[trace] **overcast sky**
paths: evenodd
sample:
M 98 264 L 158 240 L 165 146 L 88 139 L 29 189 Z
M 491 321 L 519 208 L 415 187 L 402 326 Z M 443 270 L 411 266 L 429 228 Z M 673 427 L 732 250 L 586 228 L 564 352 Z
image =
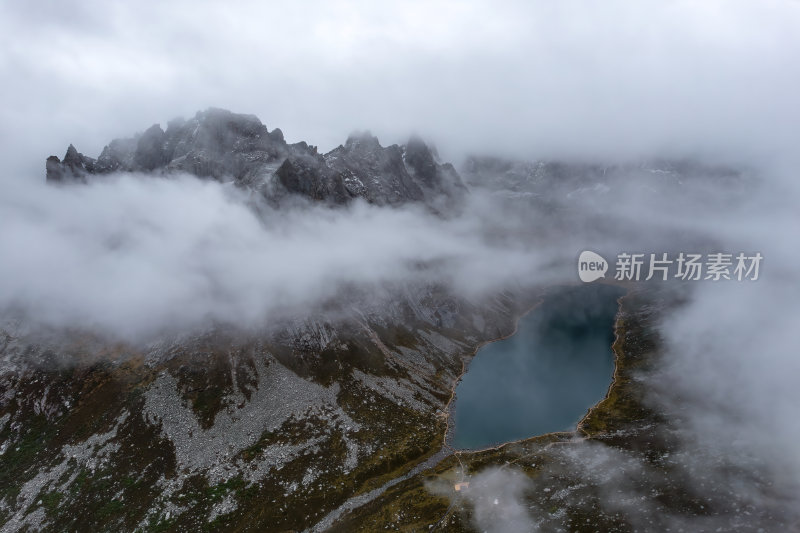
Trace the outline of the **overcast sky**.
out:
M 213 105 L 258 115 L 269 128 L 280 127 L 290 141 L 306 140 L 326 151 L 336 146 L 354 129 L 371 129 L 385 144 L 399 141 L 413 129 L 435 141 L 449 158 L 459 158 L 464 152 L 502 150 L 539 156 L 562 154 L 597 156 L 710 152 L 727 156 L 772 157 L 795 145 L 800 112 L 795 95 L 800 84 L 800 4 L 795 1 L 677 1 L 531 2 L 527 1 L 423 2 L 128 2 L 55 0 L 34 2 L 11 1 L 0 3 L 0 75 L 4 105 L 0 111 L 3 158 L 18 179 L 23 171 L 42 176 L 44 158 L 52 153 L 61 157 L 70 141 L 87 155 L 96 156 L 108 141 Z

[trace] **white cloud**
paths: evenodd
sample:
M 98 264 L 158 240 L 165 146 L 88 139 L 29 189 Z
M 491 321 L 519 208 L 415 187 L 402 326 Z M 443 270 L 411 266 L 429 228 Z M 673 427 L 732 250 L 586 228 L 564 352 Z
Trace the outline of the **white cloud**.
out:
M 344 210 L 308 206 L 276 211 L 263 205 L 259 216 L 249 204 L 258 200 L 231 186 L 189 177 L 166 179 L 127 175 L 105 177 L 88 186 L 52 187 L 31 185 L 14 190 L 0 199 L 0 249 L 5 250 L 0 265 L 0 308 L 18 308 L 43 322 L 55 326 L 93 326 L 123 334 L 150 334 L 162 327 L 198 328 L 208 319 L 248 326 L 263 324 L 267 317 L 312 309 L 351 283 L 374 290 L 387 283 L 438 281 L 455 284 L 462 295 L 477 294 L 536 271 L 536 257 L 521 246 L 495 245 L 477 229 L 493 225 L 492 204 L 475 199 L 470 217 L 443 219 L 413 207 L 401 209 L 379 208 L 358 203 Z M 433 265 L 421 270 L 421 263 Z

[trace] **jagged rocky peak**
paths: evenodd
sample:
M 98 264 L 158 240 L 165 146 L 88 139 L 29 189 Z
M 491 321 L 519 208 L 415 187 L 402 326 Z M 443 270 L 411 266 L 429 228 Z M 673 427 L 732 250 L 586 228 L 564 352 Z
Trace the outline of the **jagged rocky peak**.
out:
M 47 159 L 46 166 L 46 177 L 49 182 L 85 181 L 85 175 L 94 171 L 95 161 L 91 158 L 85 156 L 78 152 L 74 146 L 70 143 L 62 162 L 55 156 L 51 156 Z
M 439 208 L 460 204 L 466 191 L 459 175 L 450 163 L 440 163 L 435 150 L 415 135 L 404 145 L 395 144 L 383 147 L 375 136 L 366 131 L 351 134 L 345 143 L 323 156 L 328 166 L 336 170 L 342 175 L 345 188 L 353 194 L 361 196 L 374 203 L 383 204 L 395 204 L 410 200 L 420 201 Z
M 412 175 L 427 189 L 442 198 L 447 198 L 458 203 L 468 191 L 459 174 L 451 163 L 439 163 L 439 157 L 436 148 L 426 143 L 418 135 L 412 135 L 404 148 L 404 160 Z
M 436 151 L 418 137 L 412 137 L 406 145 L 382 146 L 377 138 L 367 131 L 352 133 L 344 144 L 323 155 L 305 142 L 287 144 L 280 128 L 271 131 L 254 115 L 237 114 L 223 109 L 210 108 L 187 120 L 179 118 L 169 122 L 165 131 L 158 123 L 132 138 L 112 140 L 96 160 L 79 153 L 71 144 L 63 160 L 51 155 L 46 164 L 48 183 L 83 182 L 91 175 L 101 175 L 113 172 L 140 172 L 166 174 L 180 172 L 234 183 L 257 191 L 270 201 L 277 202 L 288 196 L 298 195 L 311 200 L 344 205 L 357 197 L 379 205 L 395 205 L 407 202 L 422 202 L 440 207 L 461 199 L 466 190 L 452 165 L 439 163 Z
M 437 179 L 437 173 L 439 170 L 434 158 L 434 151 L 425 144 L 419 136 L 412 136 L 409 140 L 405 147 L 405 161 L 414 171 L 421 181 L 432 187 L 435 186 Z
M 165 137 L 165 133 L 157 123 L 148 129 L 139 137 L 134 157 L 135 165 L 145 170 L 153 170 L 165 164 L 166 162 Z
M 226 110 L 212 108 L 198 112 L 191 120 L 176 119 L 169 122 L 165 132 L 158 123 L 132 138 L 114 140 L 105 147 L 97 161 L 80 153 L 71 145 L 62 162 L 52 155 L 48 160 L 48 181 L 83 180 L 87 174 L 105 174 L 117 171 L 161 172 L 178 171 L 187 172 L 202 177 L 245 179 L 257 171 L 256 167 L 283 157 L 287 154 L 287 147 L 280 129 L 270 133 L 257 117 L 252 115 L 236 114 Z

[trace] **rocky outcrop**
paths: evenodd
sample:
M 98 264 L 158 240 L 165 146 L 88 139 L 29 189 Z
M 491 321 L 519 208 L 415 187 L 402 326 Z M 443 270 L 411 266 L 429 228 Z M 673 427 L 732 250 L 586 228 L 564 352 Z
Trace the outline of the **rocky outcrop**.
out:
M 134 138 L 113 140 L 96 159 L 81 154 L 71 144 L 63 160 L 51 155 L 46 161 L 47 181 L 52 183 L 85 182 L 89 176 L 118 172 L 139 172 L 165 174 L 182 172 L 200 177 L 232 182 L 257 191 L 270 201 L 277 202 L 287 196 L 299 196 L 315 201 L 341 205 L 358 198 L 377 205 L 397 205 L 409 202 L 421 202 L 437 208 L 459 202 L 467 190 L 452 165 L 439 163 L 436 151 L 417 137 L 412 137 L 406 145 L 381 146 L 377 138 L 367 132 L 352 134 L 344 144 L 323 155 L 305 142 L 287 144 L 280 129 L 269 130 L 257 117 L 211 108 L 188 120 L 177 119 L 168 123 L 166 131 L 156 124 Z
M 71 145 L 63 161 L 54 156 L 48 158 L 48 181 L 67 181 L 85 179 L 89 174 L 100 175 L 119 171 L 130 172 L 186 172 L 201 177 L 209 177 L 222 180 L 227 178 L 247 183 L 249 178 L 259 173 L 266 165 L 285 158 L 292 149 L 284 141 L 280 129 L 270 133 L 256 116 L 232 113 L 228 111 L 214 108 L 197 113 L 191 120 L 177 119 L 169 122 L 165 131 L 158 125 L 153 125 L 143 133 L 131 138 L 114 140 L 104 148 L 97 161 L 78 152 Z
M 328 201 L 336 204 L 345 203 L 351 196 L 345 188 L 342 175 L 326 166 L 322 158 L 306 154 L 288 156 L 275 173 L 278 182 L 286 191 L 318 201 Z
M 50 182 L 85 181 L 86 175 L 95 172 L 96 161 L 78 152 L 74 146 L 70 144 L 64 157 L 63 161 L 59 161 L 57 157 L 51 155 L 47 160 L 46 164 L 47 180 Z

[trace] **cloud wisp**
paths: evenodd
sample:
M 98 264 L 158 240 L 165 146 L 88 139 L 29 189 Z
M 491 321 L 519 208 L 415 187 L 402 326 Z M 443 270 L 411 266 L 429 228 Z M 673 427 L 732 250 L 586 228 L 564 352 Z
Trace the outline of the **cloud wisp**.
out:
M 32 186 L 1 198 L 0 209 L 4 223 L 0 229 L 0 248 L 8 251 L 0 265 L 0 307 L 18 310 L 44 324 L 60 327 L 92 327 L 124 335 L 152 334 L 162 327 L 192 329 L 212 321 L 254 327 L 273 317 L 306 312 L 338 294 L 344 286 L 355 285 L 379 293 L 382 284 L 435 282 L 450 284 L 466 297 L 499 287 L 507 279 L 536 273 L 536 257 L 520 247 L 495 245 L 478 230 L 483 224 L 480 216 L 446 220 L 413 207 L 398 209 L 380 208 L 360 203 L 341 209 L 307 206 L 277 210 L 264 206 L 253 210 L 254 198 L 235 187 L 192 177 L 162 179 L 136 175 L 106 177 L 87 186 L 57 187 Z

